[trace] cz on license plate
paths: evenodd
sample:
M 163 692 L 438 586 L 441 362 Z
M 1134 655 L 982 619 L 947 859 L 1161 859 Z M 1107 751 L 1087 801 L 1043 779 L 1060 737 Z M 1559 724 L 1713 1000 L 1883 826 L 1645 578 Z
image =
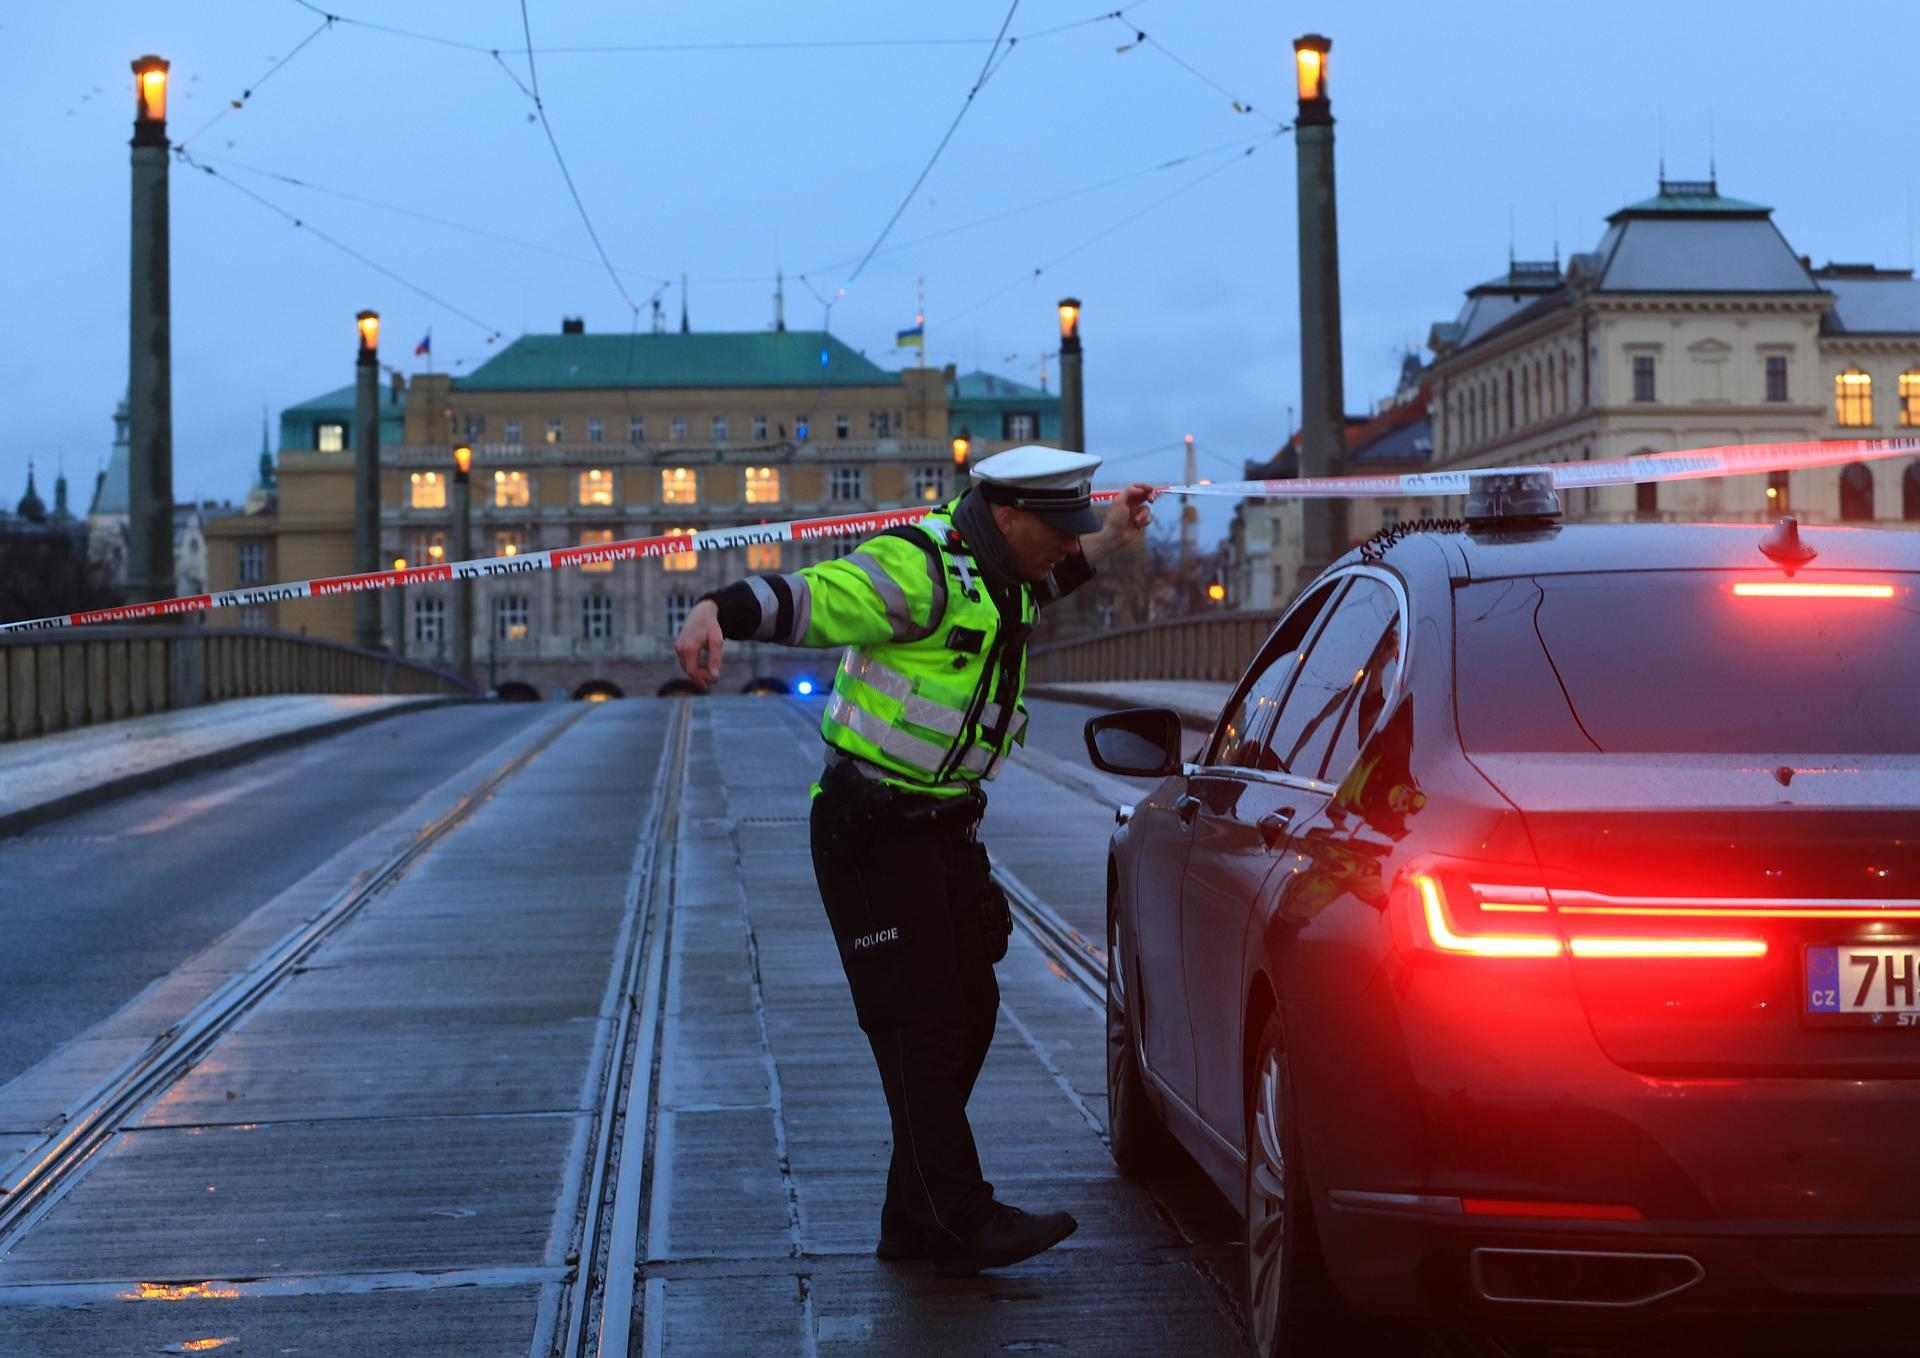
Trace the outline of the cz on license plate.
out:
M 1920 1027 L 1920 945 L 1873 944 L 1807 947 L 1805 951 L 1804 1013 L 1811 1019 L 1851 1026 Z

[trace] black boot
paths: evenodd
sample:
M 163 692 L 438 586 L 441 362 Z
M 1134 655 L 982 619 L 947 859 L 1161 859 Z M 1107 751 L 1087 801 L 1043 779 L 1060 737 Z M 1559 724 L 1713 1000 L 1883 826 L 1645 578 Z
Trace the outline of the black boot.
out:
M 995 1202 L 990 1213 L 959 1247 L 943 1250 L 938 1257 L 939 1262 L 957 1272 L 970 1273 L 985 1269 L 1009 1266 L 1031 1257 L 1061 1242 L 1077 1229 L 1077 1221 L 1067 1212 L 1031 1214 L 1006 1204 Z

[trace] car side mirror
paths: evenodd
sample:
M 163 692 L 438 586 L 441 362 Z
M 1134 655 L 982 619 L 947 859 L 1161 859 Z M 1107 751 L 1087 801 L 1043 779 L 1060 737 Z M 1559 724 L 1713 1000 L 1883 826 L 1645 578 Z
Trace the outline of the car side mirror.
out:
M 1103 771 L 1133 777 L 1160 777 L 1179 772 L 1181 765 L 1182 726 L 1179 717 L 1170 710 L 1159 708 L 1139 708 L 1110 713 L 1086 721 L 1085 738 L 1091 763 Z

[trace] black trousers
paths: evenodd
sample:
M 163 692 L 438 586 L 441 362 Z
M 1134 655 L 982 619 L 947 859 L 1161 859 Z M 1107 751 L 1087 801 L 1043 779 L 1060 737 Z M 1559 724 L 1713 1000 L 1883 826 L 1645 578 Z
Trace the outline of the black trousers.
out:
M 881 1229 L 884 1236 L 951 1241 L 969 1234 L 992 1207 L 992 1186 L 985 1181 L 965 1109 L 995 1034 L 999 996 L 979 899 L 984 882 L 970 824 L 924 824 L 865 815 L 829 786 L 813 799 L 810 840 L 818 884 L 839 948 L 859 1023 L 870 1045 L 890 1109 L 893 1147 Z

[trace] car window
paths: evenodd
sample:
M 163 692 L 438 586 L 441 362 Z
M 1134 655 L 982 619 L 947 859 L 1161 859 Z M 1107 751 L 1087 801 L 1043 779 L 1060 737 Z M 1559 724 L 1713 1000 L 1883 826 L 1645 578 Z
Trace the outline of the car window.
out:
M 1472 752 L 1809 755 L 1826 754 L 1920 755 L 1920 706 L 1912 697 L 1913 676 L 1920 673 L 1920 575 L 1894 571 L 1829 576 L 1833 580 L 1885 584 L 1885 598 L 1740 597 L 1733 586 L 1766 572 L 1648 571 L 1541 576 L 1474 583 L 1455 593 L 1455 690 L 1462 744 Z
M 1312 628 L 1344 582 L 1337 581 L 1319 589 L 1287 615 L 1248 670 L 1214 733 L 1204 764 L 1254 768 L 1274 768 L 1262 739 L 1266 728 L 1296 670 L 1298 659 Z
M 1263 766 L 1312 778 L 1320 775 L 1345 708 L 1366 680 L 1370 659 L 1397 615 L 1393 593 L 1382 583 L 1367 577 L 1356 577 L 1351 588 L 1339 601 L 1299 667 L 1299 676 L 1279 709 L 1267 735 Z
M 1340 782 L 1358 757 L 1360 749 L 1371 736 L 1383 715 L 1388 698 L 1394 690 L 1400 669 L 1401 620 L 1393 599 L 1389 594 L 1384 602 L 1389 614 L 1385 622 L 1385 629 L 1367 661 L 1364 674 L 1352 690 L 1328 754 L 1318 776 L 1327 781 Z

